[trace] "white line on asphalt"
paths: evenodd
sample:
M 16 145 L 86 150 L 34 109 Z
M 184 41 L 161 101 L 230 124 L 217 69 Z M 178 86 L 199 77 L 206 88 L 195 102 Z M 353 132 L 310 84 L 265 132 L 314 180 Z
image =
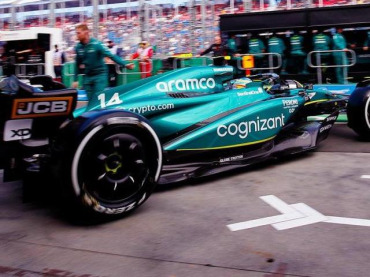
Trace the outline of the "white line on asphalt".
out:
M 362 175 L 361 178 L 368 179 L 370 179 L 370 175 Z
M 272 225 L 275 229 L 280 230 L 284 230 L 288 229 L 307 225 L 320 222 L 321 222 L 328 219 L 323 215 L 317 211 L 307 205 L 303 203 L 300 203 L 296 204 L 290 205 L 304 215 L 306 215 L 305 217 L 292 220 L 273 224 Z
M 272 216 L 253 220 L 236 223 L 227 225 L 230 231 L 237 231 L 267 225 L 271 225 L 278 230 L 284 230 L 302 226 L 321 222 L 361 226 L 370 227 L 370 220 L 365 219 L 351 218 L 338 217 L 326 216 L 305 204 L 301 203 L 289 205 L 280 199 L 273 195 L 260 196 L 261 199 L 282 213 L 281 215 Z
M 350 218 L 338 217 L 327 216 L 328 220 L 322 222 L 328 223 L 345 224 L 350 225 L 365 226 L 370 227 L 370 220 L 354 218 Z
M 290 213 L 294 213 L 297 211 L 294 209 L 289 205 L 277 197 L 273 195 L 268 195 L 266 196 L 261 196 L 260 199 L 261 199 L 280 212 L 284 214 Z
M 279 222 L 301 218 L 304 216 L 298 212 L 292 212 L 294 213 L 289 213 L 281 215 L 274 216 L 253 220 L 243 222 L 227 225 L 230 231 L 236 231 L 258 227 L 268 225 Z

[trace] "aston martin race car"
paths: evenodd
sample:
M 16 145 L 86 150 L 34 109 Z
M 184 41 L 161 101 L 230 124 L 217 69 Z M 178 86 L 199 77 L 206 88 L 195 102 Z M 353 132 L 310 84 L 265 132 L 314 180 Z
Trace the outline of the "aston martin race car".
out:
M 327 137 L 340 112 L 347 112 L 349 127 L 366 139 L 370 138 L 369 108 L 370 104 L 370 83 L 360 83 L 349 98 L 342 95 L 336 95 L 326 90 L 313 90 L 312 85 L 303 85 L 293 80 L 283 80 L 276 74 L 268 73 L 239 78 L 234 78 L 232 67 L 205 66 L 178 69 L 129 84 L 107 89 L 96 94 L 86 106 L 76 109 L 77 94 L 75 90 L 65 88 L 45 75 L 31 79 L 29 86 L 13 76 L 3 80 L 0 85 L 0 103 L 1 107 L 0 128 L 2 135 L 1 147 L 3 166 L 9 173 L 20 164 L 25 178 L 31 173 L 47 180 L 48 186 L 59 186 L 70 208 L 86 211 L 95 216 L 109 217 L 113 215 L 123 215 L 135 209 L 148 199 L 156 184 L 166 184 L 209 175 L 267 160 L 311 150 Z M 312 115 L 325 115 L 323 120 L 308 120 Z

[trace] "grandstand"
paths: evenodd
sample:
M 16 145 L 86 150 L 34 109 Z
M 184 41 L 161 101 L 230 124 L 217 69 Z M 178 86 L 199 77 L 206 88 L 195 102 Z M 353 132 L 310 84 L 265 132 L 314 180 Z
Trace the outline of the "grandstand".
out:
M 63 43 L 59 46 L 66 54 L 68 64 L 68 76 L 71 72 L 74 59 L 74 46 L 76 45 L 75 30 L 76 25 L 82 22 L 87 23 L 93 31 L 93 36 L 102 41 L 111 40 L 118 46 L 121 57 L 128 59 L 137 48 L 139 40 L 147 40 L 154 47 L 155 51 L 153 58 L 165 64 L 168 57 L 183 54 L 197 55 L 214 43 L 215 37 L 221 34 L 224 42 L 232 35 L 236 35 L 236 42 L 239 53 L 247 53 L 247 38 L 251 31 L 255 32 L 266 44 L 268 35 L 265 31 L 271 31 L 271 20 L 266 20 L 268 26 L 260 31 L 249 29 L 248 25 L 235 20 L 243 15 L 255 15 L 259 17 L 268 14 L 307 11 L 318 7 L 322 11 L 330 7 L 357 4 L 368 4 L 370 0 L 64 0 L 0 0 L 0 27 L 2 31 L 26 29 L 33 27 L 54 27 L 62 29 L 63 37 Z M 358 61 L 356 66 L 349 69 L 359 68 L 358 64 L 366 68 L 361 76 L 368 76 L 369 53 L 363 49 L 366 31 L 370 26 L 368 25 L 355 32 L 348 25 L 345 34 L 352 44 L 351 49 L 356 51 Z M 239 27 L 232 31 L 220 29 L 220 18 L 231 17 Z M 307 33 L 316 30 L 309 30 L 305 27 L 301 30 L 295 25 L 290 26 L 304 32 L 306 37 L 306 44 L 307 52 L 312 51 Z M 284 40 L 288 45 L 288 32 L 290 25 L 285 28 L 281 28 L 277 31 L 286 34 Z M 336 26 L 328 24 L 326 32 L 330 33 L 330 28 Z M 163 68 L 159 66 L 156 70 L 162 72 Z M 237 31 L 240 26 L 243 30 Z
M 142 38 L 149 40 L 152 45 L 156 45 L 156 56 L 167 56 L 176 53 L 198 53 L 211 44 L 219 31 L 218 22 L 220 14 L 266 11 L 280 9 L 280 10 L 310 7 L 321 7 L 330 5 L 340 5 L 358 3 L 356 0 L 271 0 L 265 1 L 253 0 L 141 0 L 35 0 L 1 0 L 0 5 L 0 30 L 11 30 L 42 26 L 62 28 L 65 42 L 64 48 L 68 51 L 75 45 L 74 30 L 75 25 L 80 22 L 86 22 L 93 28 L 95 36 L 102 40 L 108 39 L 112 40 L 124 50 L 125 55 L 129 55 L 136 47 L 138 41 Z M 360 0 L 359 3 L 365 3 L 369 0 Z

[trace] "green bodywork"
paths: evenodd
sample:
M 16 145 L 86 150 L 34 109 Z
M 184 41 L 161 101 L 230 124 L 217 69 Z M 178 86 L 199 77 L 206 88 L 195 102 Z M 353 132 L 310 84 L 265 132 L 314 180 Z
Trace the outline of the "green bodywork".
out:
M 163 150 L 175 150 L 179 151 L 223 149 L 255 144 L 273 139 L 298 111 L 308 105 L 334 98 L 328 91 L 308 90 L 302 93 L 303 88 L 290 89 L 280 93 L 269 93 L 264 82 L 255 80 L 242 88 L 230 88 L 233 77 L 233 67 L 226 67 L 205 66 L 179 69 L 145 79 L 129 84 L 109 89 L 97 94 L 87 106 L 75 111 L 74 116 L 77 117 L 87 111 L 102 109 L 122 109 L 141 115 L 148 120 L 162 142 Z

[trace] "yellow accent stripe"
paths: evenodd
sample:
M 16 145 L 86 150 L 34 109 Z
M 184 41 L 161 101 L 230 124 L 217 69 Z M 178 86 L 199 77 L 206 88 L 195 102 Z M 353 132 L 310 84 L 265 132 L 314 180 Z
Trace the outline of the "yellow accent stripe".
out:
M 245 143 L 235 145 L 223 146 L 211 148 L 205 148 L 187 149 L 178 149 L 175 151 L 186 151 L 203 150 L 214 150 L 221 149 L 232 148 L 244 146 L 256 144 L 260 143 L 265 142 L 272 139 L 277 136 L 274 136 L 269 138 L 257 141 Z
M 320 102 L 324 102 L 329 101 L 325 99 L 324 101 L 324 99 L 322 100 L 311 101 L 304 104 L 305 105 L 313 104 L 316 103 Z

